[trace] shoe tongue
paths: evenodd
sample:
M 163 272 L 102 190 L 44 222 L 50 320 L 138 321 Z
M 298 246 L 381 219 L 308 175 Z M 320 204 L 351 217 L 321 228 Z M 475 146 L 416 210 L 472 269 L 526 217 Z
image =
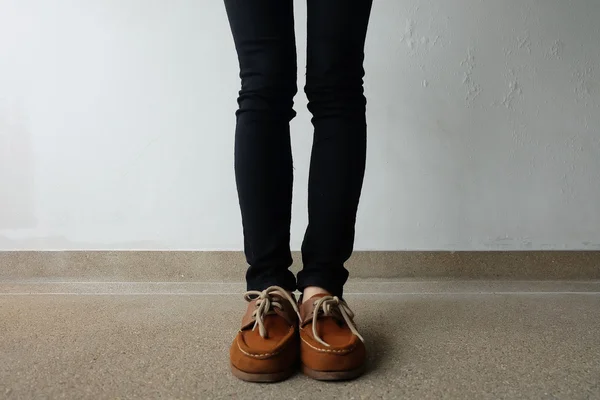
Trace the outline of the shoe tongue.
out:
M 320 294 L 316 294 L 309 298 L 305 300 L 306 299 L 301 299 L 301 303 L 299 303 L 300 312 L 303 319 L 307 315 L 312 311 L 314 306 L 313 306 L 315 302 L 324 297 L 329 295 L 325 293 L 318 293 Z
M 323 297 L 330 296 L 332 295 L 324 293 L 320 293 L 315 295 L 308 299 L 314 301 L 319 299 Z

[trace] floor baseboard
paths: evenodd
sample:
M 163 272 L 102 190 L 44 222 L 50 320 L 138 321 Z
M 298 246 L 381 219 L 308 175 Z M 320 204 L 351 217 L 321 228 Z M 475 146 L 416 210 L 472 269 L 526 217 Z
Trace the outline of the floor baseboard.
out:
M 36 251 L 0 251 L 0 280 L 48 279 L 53 280 L 149 281 L 218 282 L 222 281 L 233 282 L 243 280 L 246 263 L 242 252 L 162 251 L 66 251 L 58 252 Z M 537 280 L 600 280 L 600 251 L 518 251 L 462 252 L 366 251 L 355 253 L 347 265 L 352 278 L 369 279 L 484 279 Z M 294 252 L 295 263 L 291 268 L 298 272 L 300 255 Z

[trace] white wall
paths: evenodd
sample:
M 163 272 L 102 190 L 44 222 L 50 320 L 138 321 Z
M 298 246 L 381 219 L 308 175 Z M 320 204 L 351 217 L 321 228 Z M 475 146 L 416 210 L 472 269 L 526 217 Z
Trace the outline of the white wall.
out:
M 237 62 L 221 0 L 0 0 L 0 249 L 241 249 L 242 240 L 232 164 L 235 97 L 238 89 Z M 375 0 L 367 51 L 367 88 L 370 135 L 368 169 L 358 225 L 357 249 L 445 249 L 449 250 L 522 249 L 600 249 L 600 1 L 590 0 Z M 298 118 L 292 123 L 296 173 L 293 244 L 297 249 L 306 222 L 305 199 L 311 128 L 304 95 L 297 97 Z M 301 81 L 304 74 L 305 1 L 296 0 Z

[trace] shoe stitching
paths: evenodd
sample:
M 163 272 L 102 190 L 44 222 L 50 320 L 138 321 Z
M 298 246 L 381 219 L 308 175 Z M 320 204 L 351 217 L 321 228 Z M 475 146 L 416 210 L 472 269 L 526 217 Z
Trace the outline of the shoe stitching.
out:
M 356 347 L 356 345 L 348 349 L 339 350 L 325 349 L 318 348 L 314 346 L 307 341 L 301 336 L 301 340 L 313 349 L 320 352 L 333 353 L 349 353 L 353 351 Z
M 254 358 L 271 357 L 280 354 L 287 346 L 287 344 L 277 351 L 272 353 L 254 354 L 249 353 L 242 349 L 239 342 L 239 335 L 236 341 L 238 348 L 242 353 L 250 357 Z M 293 331 L 293 327 L 290 327 L 289 331 Z

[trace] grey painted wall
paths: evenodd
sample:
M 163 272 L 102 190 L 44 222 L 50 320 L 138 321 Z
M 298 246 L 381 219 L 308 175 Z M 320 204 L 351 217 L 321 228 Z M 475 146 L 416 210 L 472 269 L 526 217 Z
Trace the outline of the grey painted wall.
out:
M 235 98 L 238 89 L 237 64 L 222 2 L 210 0 L 0 0 L 0 249 L 240 249 L 242 243 L 239 214 L 233 179 L 232 156 Z M 593 0 L 375 0 L 367 49 L 366 91 L 369 97 L 369 162 L 357 233 L 357 249 L 505 249 L 600 249 L 600 2 Z M 311 127 L 303 94 L 297 97 L 298 118 L 292 123 L 296 170 L 293 244 L 297 249 L 306 223 L 305 202 Z M 300 66 L 304 62 L 305 2 L 296 0 Z

